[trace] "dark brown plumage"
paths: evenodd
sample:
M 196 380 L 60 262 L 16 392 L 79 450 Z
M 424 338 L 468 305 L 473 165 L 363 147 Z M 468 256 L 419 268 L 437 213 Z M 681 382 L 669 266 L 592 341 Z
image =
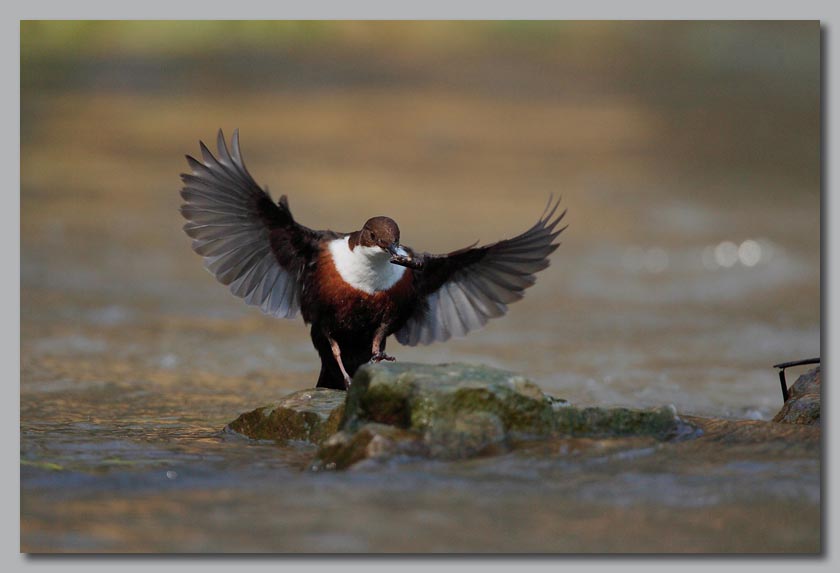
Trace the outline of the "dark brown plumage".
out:
M 399 244 L 400 229 L 392 219 L 383 216 L 370 218 L 359 231 L 348 233 L 311 229 L 294 221 L 285 194 L 274 204 L 267 191 L 258 186 L 246 169 L 240 152 L 238 131 L 234 132 L 230 151 L 220 129 L 217 140 L 218 158 L 200 142 L 203 163 L 187 155 L 192 174 L 183 174 L 181 214 L 188 220 L 183 229 L 192 239 L 192 249 L 204 258 L 204 266 L 235 295 L 275 317 L 294 318 L 300 309 L 305 323 L 311 324 L 311 337 L 322 361 L 318 387 L 347 388 L 357 368 L 368 361 L 394 360 L 384 353 L 387 337 L 393 334 L 400 343 L 411 346 L 446 340 L 483 326 L 490 318 L 501 316 L 535 281 L 535 273 L 549 266 L 548 256 L 560 245 L 554 241 L 564 228 L 556 228 L 566 213 L 556 214 L 559 202 L 549 204 L 544 214 L 532 228 L 517 237 L 481 247 L 469 247 L 443 255 L 417 254 Z

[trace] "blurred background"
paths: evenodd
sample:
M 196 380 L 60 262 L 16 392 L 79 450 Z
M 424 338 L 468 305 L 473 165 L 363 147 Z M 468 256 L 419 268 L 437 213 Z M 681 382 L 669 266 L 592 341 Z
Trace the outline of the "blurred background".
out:
M 23 548 L 205 550 L 219 540 L 176 527 L 161 538 L 155 524 L 192 515 L 223 490 L 233 508 L 243 501 L 228 489 L 254 467 L 253 456 L 218 439 L 213 433 L 241 412 L 315 383 L 320 365 L 303 322 L 269 319 L 231 295 L 206 272 L 181 229 L 179 174 L 187 170 L 184 154 L 198 154 L 198 139 L 213 143 L 217 130 L 239 128 L 244 156 L 254 178 L 278 196 L 287 193 L 295 218 L 310 227 L 354 231 L 370 216 L 387 214 L 399 222 L 404 244 L 434 253 L 514 236 L 535 222 L 551 192 L 562 195 L 569 225 L 548 269 L 507 316 L 464 338 L 428 347 L 402 348 L 392 339 L 388 352 L 407 362 L 475 361 L 524 373 L 550 392 L 576 403 L 641 407 L 674 404 L 681 413 L 768 420 L 782 404 L 773 363 L 820 355 L 820 34 L 818 22 L 21 22 L 21 317 L 22 544 Z M 192 503 L 163 496 L 143 510 L 114 500 L 113 491 L 135 493 L 152 484 L 175 487 L 170 474 L 200 476 L 189 487 Z M 79 515 L 104 509 L 100 492 L 111 487 L 111 518 L 130 512 L 142 523 L 129 534 L 104 517 L 79 531 Z M 295 538 L 299 549 L 374 550 L 378 548 L 335 537 Z M 300 452 L 268 453 L 273 472 L 300 464 Z M 90 487 L 88 500 L 55 505 L 55 494 Z

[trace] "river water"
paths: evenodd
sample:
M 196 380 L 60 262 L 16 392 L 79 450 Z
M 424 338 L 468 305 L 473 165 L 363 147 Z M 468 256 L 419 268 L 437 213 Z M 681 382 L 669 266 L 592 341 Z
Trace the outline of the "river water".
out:
M 714 453 L 640 441 L 618 452 L 601 442 L 559 445 L 547 456 L 523 452 L 460 463 L 408 462 L 348 473 L 305 472 L 311 447 L 252 443 L 219 433 L 238 414 L 315 383 L 319 364 L 302 322 L 269 319 L 232 296 L 204 271 L 181 228 L 178 174 L 188 169 L 182 155 L 198 153 L 197 141 L 239 126 L 244 156 L 253 175 L 277 196 L 286 192 L 296 219 L 312 227 L 354 230 L 369 216 L 386 214 L 400 222 L 403 243 L 435 253 L 515 235 L 536 221 L 550 192 L 561 193 L 569 224 L 550 266 L 508 315 L 463 339 L 428 347 L 401 348 L 392 340 L 388 352 L 407 362 L 480 362 L 526 374 L 550 393 L 580 404 L 650 407 L 673 404 L 681 414 L 768 421 L 782 404 L 773 363 L 820 354 L 819 64 L 809 57 L 768 67 L 749 59 L 750 49 L 730 38 L 742 59 L 709 54 L 701 48 L 659 62 L 640 48 L 588 68 L 570 55 L 502 47 L 458 53 L 304 50 L 221 58 L 99 57 L 23 61 L 21 174 L 21 546 L 23 551 L 414 551 L 814 551 L 820 547 L 820 459 L 816 451 L 724 448 Z M 789 44 L 809 56 L 815 37 L 795 29 Z M 773 47 L 773 32 L 760 31 L 755 49 Z M 647 46 L 642 33 L 631 46 Z

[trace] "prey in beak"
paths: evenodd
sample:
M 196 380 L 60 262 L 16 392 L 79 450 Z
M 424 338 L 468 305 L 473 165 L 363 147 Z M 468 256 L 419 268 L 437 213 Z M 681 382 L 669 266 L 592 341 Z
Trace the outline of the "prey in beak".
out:
M 394 257 L 410 257 L 409 253 L 401 246 L 397 242 L 393 242 L 385 246 L 385 251 L 386 250 Z
M 386 250 L 391 254 L 390 263 L 418 270 L 422 267 L 419 261 L 414 258 L 413 255 L 395 242 L 389 245 Z

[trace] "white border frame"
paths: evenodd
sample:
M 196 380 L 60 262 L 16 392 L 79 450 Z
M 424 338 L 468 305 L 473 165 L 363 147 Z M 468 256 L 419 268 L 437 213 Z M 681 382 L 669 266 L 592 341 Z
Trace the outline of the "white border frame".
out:
M 573 4 L 535 0 L 464 2 L 453 0 L 427 0 L 400 4 L 383 0 L 266 2 L 249 0 L 213 5 L 206 1 L 191 0 L 175 3 L 162 0 L 149 0 L 120 5 L 102 0 L 36 1 L 3 6 L 2 53 L 3 69 L 18 80 L 5 82 L 2 89 L 2 162 L 9 179 L 0 218 L 2 260 L 19 271 L 16 280 L 3 282 L 2 313 L 2 411 L 3 429 L 1 435 L 3 470 L 0 474 L 5 501 L 0 533 L 2 570 L 60 568 L 64 571 L 118 570 L 217 570 L 245 567 L 249 569 L 341 569 L 342 573 L 392 570 L 396 566 L 406 572 L 453 566 L 467 570 L 506 571 L 514 567 L 553 571 L 570 564 L 587 569 L 619 568 L 624 572 L 670 569 L 697 571 L 725 567 L 767 572 L 791 569 L 835 569 L 840 563 L 837 553 L 837 531 L 838 495 L 827 486 L 837 483 L 838 440 L 831 434 L 832 416 L 838 411 L 838 392 L 834 392 L 831 361 L 837 346 L 831 335 L 838 321 L 838 311 L 826 295 L 823 299 L 822 345 L 823 369 L 828 379 L 825 394 L 828 415 L 823 417 L 824 444 L 823 493 L 823 556 L 819 558 L 767 557 L 495 557 L 458 558 L 296 557 L 28 557 L 20 554 L 19 388 L 20 378 L 20 153 L 20 26 L 20 19 L 195 19 L 345 19 L 785 19 L 821 20 L 823 31 L 823 133 L 822 257 L 822 293 L 828 294 L 837 283 L 838 238 L 829 221 L 837 221 L 839 207 L 832 193 L 832 161 L 837 157 L 831 144 L 836 138 L 838 124 L 833 108 L 837 101 L 838 60 L 832 56 L 839 3 L 835 0 L 799 0 L 795 2 L 763 2 L 759 0 L 711 0 L 679 2 L 665 0 L 605 1 L 590 0 Z

